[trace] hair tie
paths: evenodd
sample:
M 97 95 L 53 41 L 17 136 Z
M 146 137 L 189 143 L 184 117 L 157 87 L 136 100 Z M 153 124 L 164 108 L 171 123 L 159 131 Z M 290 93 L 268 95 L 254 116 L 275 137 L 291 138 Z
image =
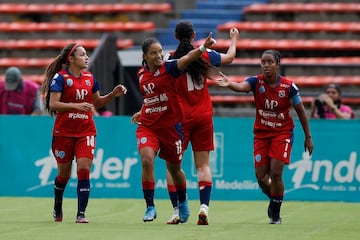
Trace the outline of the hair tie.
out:
M 71 49 L 69 52 L 69 53 L 66 60 L 67 60 L 68 62 L 69 58 L 74 51 L 79 45 L 80 44 L 75 44 Z

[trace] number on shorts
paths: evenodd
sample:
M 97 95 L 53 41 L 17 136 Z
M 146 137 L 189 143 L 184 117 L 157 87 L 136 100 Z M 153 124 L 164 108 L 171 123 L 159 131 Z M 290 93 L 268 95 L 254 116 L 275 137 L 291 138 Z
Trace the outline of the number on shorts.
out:
M 175 142 L 176 147 L 177 151 L 177 155 L 178 154 L 182 153 L 182 142 L 183 141 L 179 140 Z
M 86 136 L 87 142 L 87 146 L 89 146 L 94 147 L 95 145 L 95 136 Z

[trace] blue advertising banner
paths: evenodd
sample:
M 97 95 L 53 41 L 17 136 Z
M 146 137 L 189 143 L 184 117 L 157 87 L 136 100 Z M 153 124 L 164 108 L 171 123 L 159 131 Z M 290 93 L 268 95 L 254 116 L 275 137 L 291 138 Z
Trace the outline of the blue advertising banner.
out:
M 285 196 L 287 200 L 342 201 L 360 202 L 360 164 L 357 157 L 360 151 L 360 121 L 356 120 L 347 121 L 311 120 L 310 124 L 315 148 L 312 156 L 308 155 L 303 146 L 304 137 L 300 123 L 296 119 L 295 137 L 290 164 L 286 168 L 284 172 Z M 0 120 L 0 196 L 22 196 L 53 197 L 53 181 L 57 172 L 57 167 L 51 151 L 51 133 L 54 119 L 47 116 L 9 116 L 1 115 Z M 130 123 L 130 117 L 95 117 L 98 133 L 94 160 L 91 172 L 91 197 L 100 198 L 142 198 L 141 181 L 141 160 L 137 152 L 135 135 L 136 125 Z M 212 200 L 262 200 L 266 198 L 258 187 L 254 171 L 252 154 L 253 150 L 253 118 L 214 118 L 215 131 L 214 135 L 215 143 L 215 149 L 211 154 L 210 162 L 213 176 L 213 183 Z M 197 176 L 190 148 L 184 153 L 183 168 L 186 173 L 189 199 L 198 199 Z M 155 164 L 156 186 L 156 199 L 168 199 L 165 172 L 165 162 L 157 157 Z M 76 197 L 76 167 L 73 172 L 65 193 L 65 197 Z

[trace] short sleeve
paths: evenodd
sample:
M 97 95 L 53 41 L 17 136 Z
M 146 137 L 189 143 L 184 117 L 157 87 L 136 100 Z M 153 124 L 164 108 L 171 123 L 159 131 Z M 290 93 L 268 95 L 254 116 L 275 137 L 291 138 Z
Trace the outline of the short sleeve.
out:
M 63 91 L 64 83 L 64 79 L 63 75 L 62 75 L 58 73 L 56 73 L 52 79 L 50 85 L 50 92 L 61 92 Z
M 94 93 L 98 91 L 99 91 L 100 87 L 99 88 L 99 84 L 96 78 L 93 76 L 94 82 L 93 88 L 92 89 L 92 93 Z
M 259 79 L 255 76 L 250 76 L 252 77 L 248 77 L 248 78 L 244 80 L 247 82 L 248 82 L 251 88 L 251 91 L 254 92 L 255 92 L 255 88 L 257 84 L 258 80 Z

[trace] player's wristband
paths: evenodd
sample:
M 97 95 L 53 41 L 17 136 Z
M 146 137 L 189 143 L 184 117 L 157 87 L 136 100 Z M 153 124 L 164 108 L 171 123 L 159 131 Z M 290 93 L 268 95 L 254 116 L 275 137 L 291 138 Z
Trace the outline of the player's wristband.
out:
M 202 53 L 206 51 L 206 47 L 203 45 L 202 44 L 199 48 L 200 52 L 202 52 Z

